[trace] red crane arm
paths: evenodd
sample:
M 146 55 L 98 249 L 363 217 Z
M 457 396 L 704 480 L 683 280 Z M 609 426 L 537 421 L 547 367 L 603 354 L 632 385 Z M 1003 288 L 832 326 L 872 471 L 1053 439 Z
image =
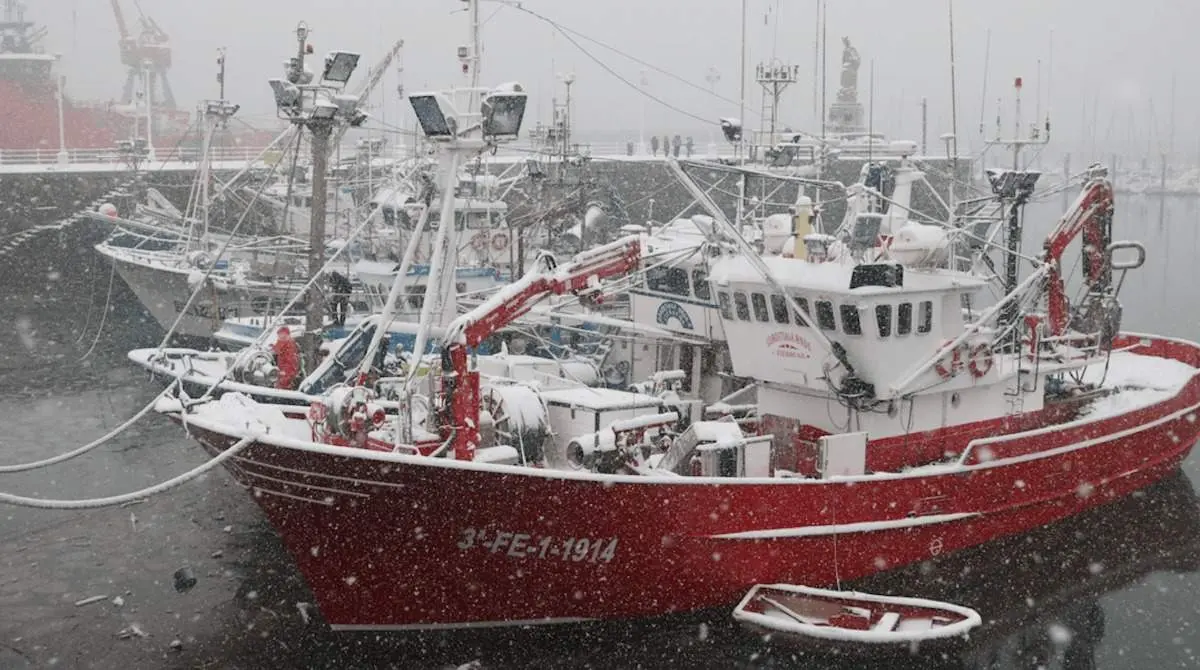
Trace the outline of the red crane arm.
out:
M 572 293 L 597 301 L 602 280 L 626 275 L 638 268 L 642 259 L 641 242 L 639 236 L 631 236 L 579 254 L 568 264 L 542 272 L 529 273 L 450 324 L 444 343 L 452 374 L 444 379 L 442 388 L 443 406 L 449 410 L 449 416 L 443 419 L 441 429 L 443 439 L 452 439 L 456 460 L 473 460 L 479 440 L 480 386 L 479 373 L 469 368 L 468 352 L 488 337 L 529 311 L 536 303 L 550 295 Z
M 1061 271 L 1062 256 L 1068 245 L 1083 231 L 1083 253 L 1087 259 L 1085 282 L 1091 288 L 1105 276 L 1106 264 L 1106 253 L 1105 234 L 1102 225 L 1105 218 L 1111 216 L 1114 210 L 1113 194 L 1110 182 L 1103 178 L 1097 178 L 1085 184 L 1080 195 L 1045 242 L 1045 261 L 1051 264 L 1048 280 L 1049 298 L 1048 302 L 1049 318 L 1052 334 L 1059 335 L 1064 333 L 1068 324 L 1068 303 Z
M 483 303 L 452 322 L 448 328 L 447 345 L 475 348 L 488 337 L 526 313 L 538 302 L 548 296 L 569 293 L 579 293 L 598 288 L 601 280 L 627 275 L 638 267 L 641 261 L 641 244 L 639 236 L 630 236 L 606 245 L 580 253 L 569 263 L 548 272 L 530 273 L 506 287 Z

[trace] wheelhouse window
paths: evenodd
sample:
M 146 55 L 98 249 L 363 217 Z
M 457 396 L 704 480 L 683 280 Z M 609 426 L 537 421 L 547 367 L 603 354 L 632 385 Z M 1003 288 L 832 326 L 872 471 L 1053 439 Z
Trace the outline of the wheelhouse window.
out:
M 694 269 L 692 272 L 692 279 L 693 289 L 695 297 L 701 300 L 708 301 L 712 299 L 711 292 L 711 288 L 705 271 L 701 269 Z
M 734 302 L 737 319 L 744 321 L 750 321 L 750 316 L 749 303 L 745 293 L 739 292 L 734 292 Z
M 723 318 L 727 320 L 733 320 L 733 315 L 731 307 L 731 300 L 729 294 L 725 292 L 721 292 L 717 293 L 720 312 Z
M 753 307 L 755 319 L 760 322 L 766 322 L 770 320 L 765 296 L 760 293 L 753 293 L 751 296 L 751 302 Z
M 860 335 L 862 331 L 859 311 L 857 305 L 844 304 L 840 306 L 840 312 L 843 332 L 850 335 Z
M 933 303 L 930 301 L 924 301 L 919 304 L 917 330 L 918 334 L 925 334 L 931 332 L 932 328 L 932 319 Z
M 913 309 L 911 303 L 902 303 L 897 306 L 897 314 L 896 333 L 900 336 L 911 334 L 912 324 Z
M 878 332 L 881 338 L 886 338 L 891 336 L 892 330 L 892 305 L 888 304 L 884 305 L 877 305 L 875 308 L 876 319 Z
M 809 308 L 809 304 L 807 298 L 796 296 L 792 296 L 795 302 L 804 313 L 805 316 L 809 316 L 811 318 L 812 313 Z M 797 325 L 805 326 L 805 321 L 799 316 L 797 315 L 793 317 Z
M 648 269 L 646 274 L 647 288 L 652 291 L 661 292 L 685 297 L 690 296 L 690 290 L 687 271 L 681 268 L 660 267 Z
M 773 317 L 776 322 L 782 324 L 790 324 L 789 310 L 789 306 L 785 297 L 774 293 L 770 298 Z
M 836 323 L 833 308 L 831 303 L 827 301 L 818 301 L 815 303 L 817 319 L 817 324 L 821 330 L 836 330 Z

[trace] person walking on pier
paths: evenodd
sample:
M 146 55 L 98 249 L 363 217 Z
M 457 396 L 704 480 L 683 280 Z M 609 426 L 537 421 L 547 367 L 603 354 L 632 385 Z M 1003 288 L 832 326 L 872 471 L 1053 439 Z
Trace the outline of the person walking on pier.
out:
M 329 281 L 332 292 L 330 307 L 335 325 L 344 327 L 349 307 L 349 300 L 352 290 L 352 284 L 348 278 L 337 271 L 331 271 Z
M 652 136 L 651 141 L 651 147 L 652 155 L 656 157 L 658 152 L 659 144 L 659 140 L 658 136 Z

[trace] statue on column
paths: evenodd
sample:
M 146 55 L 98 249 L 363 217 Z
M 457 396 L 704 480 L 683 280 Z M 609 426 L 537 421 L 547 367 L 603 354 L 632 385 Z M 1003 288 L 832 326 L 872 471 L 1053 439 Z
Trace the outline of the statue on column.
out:
M 858 51 L 852 46 L 848 37 L 843 37 L 842 69 L 840 79 L 840 89 L 837 97 L 840 102 L 857 102 L 857 76 L 860 63 L 860 57 Z

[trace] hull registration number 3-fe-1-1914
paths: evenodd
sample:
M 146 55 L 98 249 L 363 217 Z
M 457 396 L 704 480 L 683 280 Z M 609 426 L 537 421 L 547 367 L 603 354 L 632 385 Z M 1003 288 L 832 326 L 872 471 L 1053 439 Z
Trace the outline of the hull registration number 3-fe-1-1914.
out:
M 464 551 L 478 549 L 519 559 L 553 559 L 576 562 L 603 563 L 611 562 L 615 556 L 618 545 L 618 538 L 559 537 L 483 529 L 469 528 L 462 530 L 457 546 Z

